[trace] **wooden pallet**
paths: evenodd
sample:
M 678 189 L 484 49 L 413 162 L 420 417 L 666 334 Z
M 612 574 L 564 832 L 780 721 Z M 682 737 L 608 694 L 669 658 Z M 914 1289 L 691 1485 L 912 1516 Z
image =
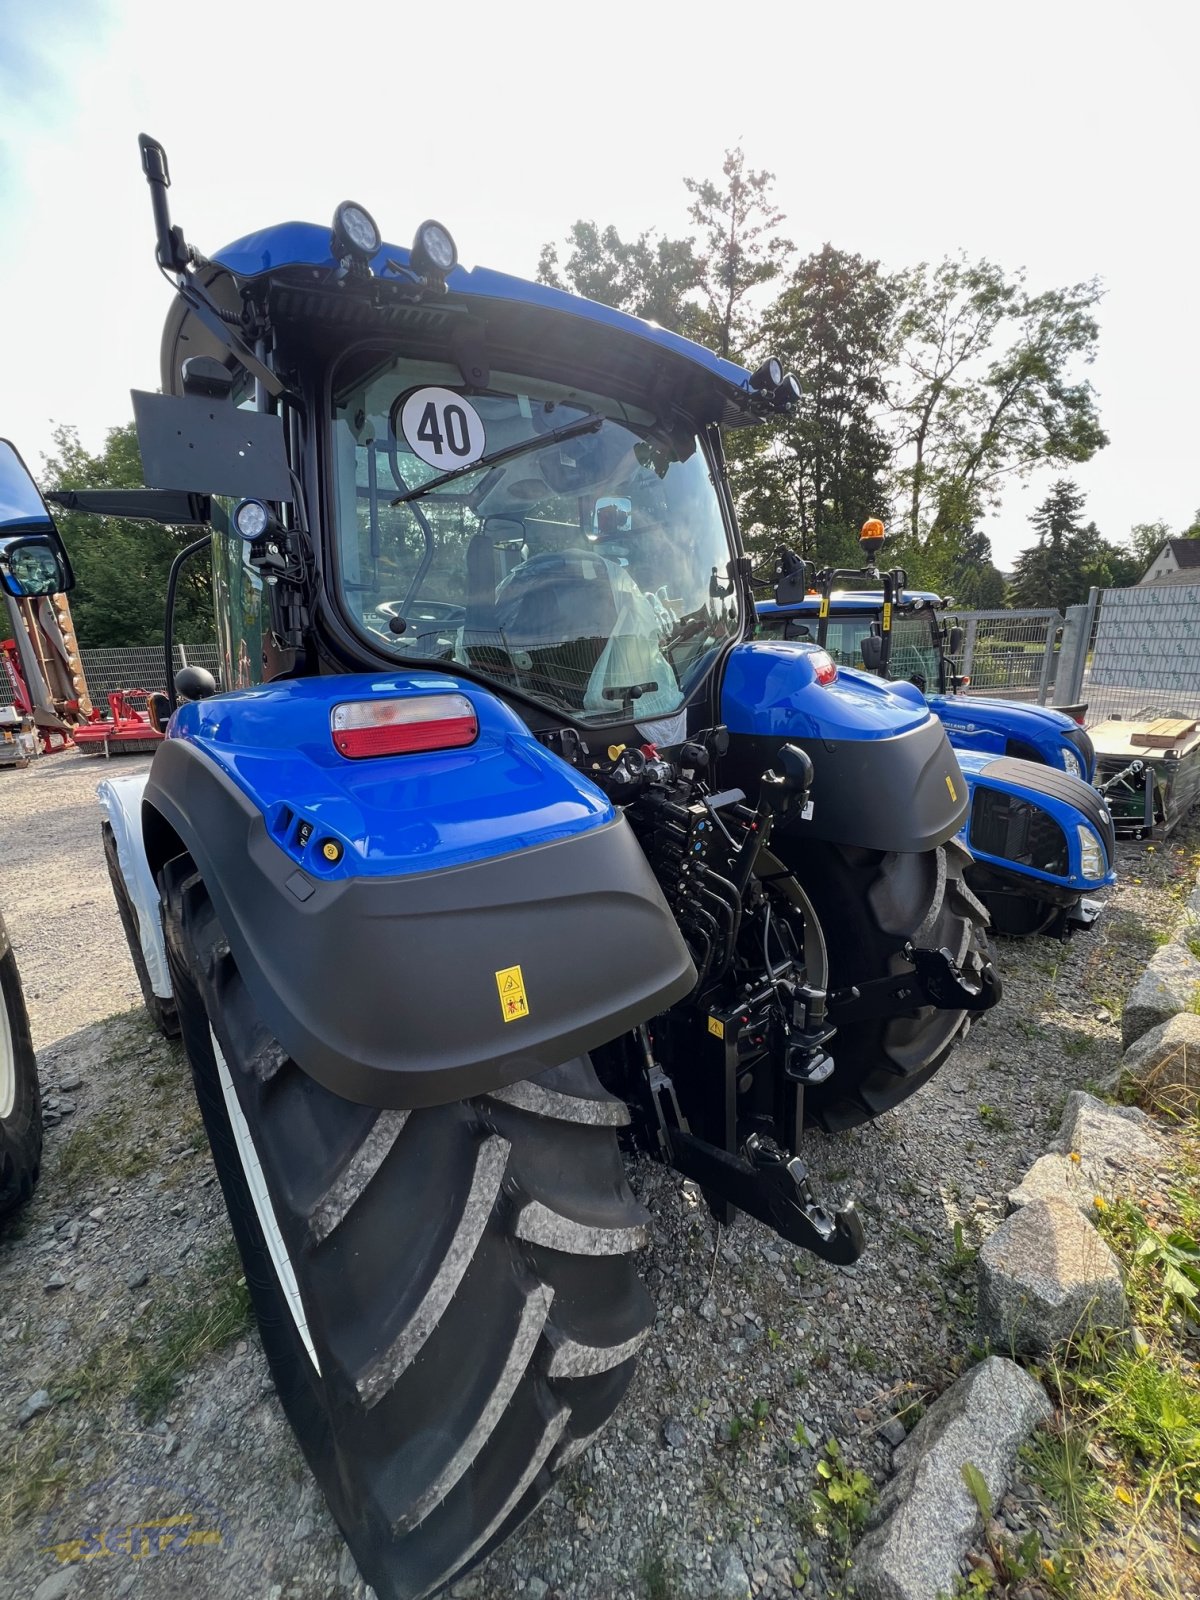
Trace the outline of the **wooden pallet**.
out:
M 1169 750 L 1195 732 L 1200 723 L 1193 719 L 1163 717 L 1139 726 L 1129 732 L 1129 741 L 1132 746 L 1148 750 Z

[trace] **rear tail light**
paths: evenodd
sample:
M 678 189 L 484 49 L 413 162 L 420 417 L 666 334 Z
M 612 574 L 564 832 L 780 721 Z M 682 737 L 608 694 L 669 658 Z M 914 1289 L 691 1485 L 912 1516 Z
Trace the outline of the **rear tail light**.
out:
M 358 758 L 459 748 L 472 744 L 478 736 L 478 722 L 472 703 L 461 694 L 443 694 L 341 703 L 333 708 L 330 727 L 335 748 L 345 757 Z
M 812 657 L 815 679 L 818 684 L 827 685 L 833 682 L 837 677 L 837 668 L 836 664 L 826 651 L 818 649 L 812 652 Z

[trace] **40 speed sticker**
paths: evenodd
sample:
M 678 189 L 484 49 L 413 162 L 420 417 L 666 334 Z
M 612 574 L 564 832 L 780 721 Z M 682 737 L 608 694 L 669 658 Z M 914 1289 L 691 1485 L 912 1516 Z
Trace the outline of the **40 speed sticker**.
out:
M 470 464 L 483 456 L 487 444 L 483 420 L 470 402 L 455 391 L 440 387 L 426 387 L 412 392 L 404 400 L 400 414 L 400 431 L 413 454 L 428 465 L 447 471 Z

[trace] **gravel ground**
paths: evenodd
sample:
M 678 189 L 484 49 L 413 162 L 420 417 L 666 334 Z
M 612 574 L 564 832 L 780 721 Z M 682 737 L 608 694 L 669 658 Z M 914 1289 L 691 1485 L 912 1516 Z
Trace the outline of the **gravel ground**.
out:
M 629 1397 L 608 1431 L 513 1541 L 454 1594 L 598 1600 L 794 1594 L 834 1597 L 846 1587 L 834 1550 L 814 1528 L 810 1505 L 817 1457 L 830 1437 L 877 1483 L 917 1404 L 940 1392 L 970 1358 L 975 1290 L 965 1255 L 1001 1218 L 1004 1198 L 1054 1133 L 1067 1090 L 1098 1078 L 1119 1059 L 1119 1003 L 1194 879 L 1195 831 L 1158 847 L 1124 846 L 1121 877 L 1096 931 L 1065 946 L 1041 940 L 998 948 L 1006 993 L 930 1087 L 878 1123 L 832 1140 L 812 1134 L 802 1151 L 825 1200 L 859 1199 L 871 1248 L 852 1269 L 829 1268 L 743 1218 L 720 1234 L 696 1193 L 672 1173 L 638 1158 L 631 1176 L 654 1222 L 645 1273 L 660 1316 Z M 171 1352 L 182 1309 L 214 1301 L 213 1328 L 233 1292 L 227 1226 L 178 1047 L 160 1040 L 144 1017 L 105 875 L 93 796 L 100 766 L 68 754 L 0 778 L 0 845 L 5 913 L 24 976 L 51 1116 L 43 1181 L 32 1207 L 0 1243 L 0 1572 L 13 1595 L 262 1597 L 302 1600 L 364 1592 L 283 1422 L 255 1335 L 245 1328 L 220 1354 L 176 1359 L 176 1386 L 149 1423 L 127 1397 L 145 1377 L 146 1349 Z M 42 1389 L 52 1404 L 18 1424 Z M 166 1531 L 145 1526 L 170 1514 L 185 1518 Z

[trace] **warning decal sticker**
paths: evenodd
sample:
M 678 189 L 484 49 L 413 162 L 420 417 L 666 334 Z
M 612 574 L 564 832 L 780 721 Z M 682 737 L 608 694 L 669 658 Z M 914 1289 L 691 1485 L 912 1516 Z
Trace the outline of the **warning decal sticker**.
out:
M 517 965 L 496 972 L 495 976 L 499 993 L 502 1013 L 505 1023 L 529 1015 L 529 1010 L 521 968 Z

